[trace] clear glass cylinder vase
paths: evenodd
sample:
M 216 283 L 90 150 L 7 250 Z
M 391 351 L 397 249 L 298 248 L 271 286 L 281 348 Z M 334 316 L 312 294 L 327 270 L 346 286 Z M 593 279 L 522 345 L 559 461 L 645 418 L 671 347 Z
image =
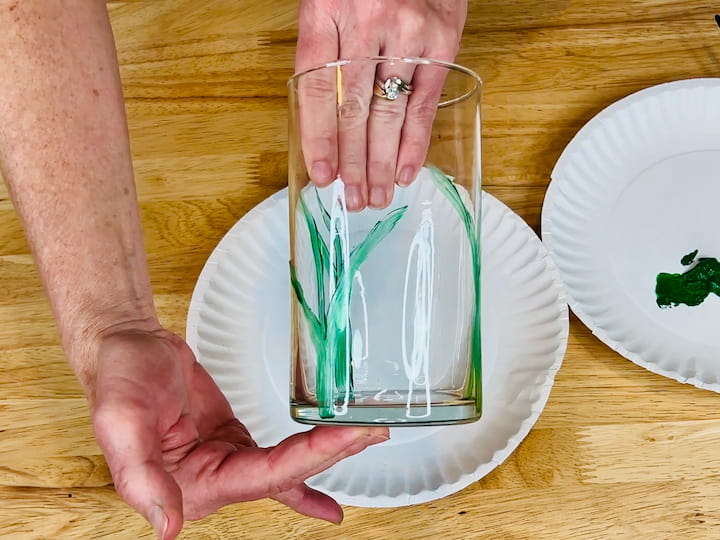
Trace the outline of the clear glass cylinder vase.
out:
M 425 59 L 395 58 L 370 58 L 339 61 L 298 74 L 289 81 L 290 111 L 289 142 L 289 200 L 292 339 L 290 400 L 293 419 L 313 424 L 428 425 L 469 422 L 480 418 L 482 407 L 480 289 L 481 153 L 480 79 L 474 72 L 461 66 Z M 383 204 L 371 208 L 371 191 L 381 173 L 391 192 Z M 409 177 L 402 178 L 402 157 L 413 151 L 421 154 Z M 315 168 L 318 154 L 330 163 L 331 178 L 318 181 Z M 362 170 L 361 204 L 347 186 L 358 186 L 357 170 Z

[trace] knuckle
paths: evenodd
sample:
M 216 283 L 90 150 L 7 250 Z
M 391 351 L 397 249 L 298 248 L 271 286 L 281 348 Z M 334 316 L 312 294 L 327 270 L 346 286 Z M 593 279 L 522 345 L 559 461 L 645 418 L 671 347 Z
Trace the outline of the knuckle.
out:
M 402 120 L 405 114 L 403 108 L 396 102 L 381 98 L 378 98 L 373 100 L 371 107 L 372 114 L 376 117 L 380 119 L 392 122 L 398 122 Z
M 130 492 L 130 482 L 125 473 L 125 466 L 116 466 L 111 468 L 111 475 L 115 489 L 123 500 L 128 500 Z
M 429 134 L 426 135 L 413 137 L 403 141 L 403 156 L 405 161 L 416 162 L 422 161 L 425 153 L 427 152 L 429 140 Z
M 324 158 L 332 161 L 336 161 L 336 151 L 337 139 L 335 133 L 314 133 L 309 131 L 303 137 L 303 151 L 308 159 L 312 161 Z
M 131 444 L 139 439 L 147 425 L 147 414 L 129 399 L 126 407 L 123 408 L 113 401 L 96 405 L 93 409 L 92 416 L 93 426 L 98 444 L 105 453 L 114 454 L 116 450 L 124 445 Z
M 447 41 L 444 41 L 436 47 L 432 47 L 429 56 L 442 61 L 453 62 L 460 47 L 461 35 L 459 34 L 448 36 Z
M 379 184 L 383 185 L 390 182 L 384 182 L 384 178 L 392 178 L 392 174 L 394 171 L 393 165 L 389 159 L 373 159 L 368 162 L 368 169 L 370 172 L 368 182 L 374 185 Z
M 427 29 L 428 21 L 426 15 L 419 10 L 411 8 L 403 11 L 402 13 L 398 13 L 399 21 L 400 25 L 398 27 L 402 29 L 405 39 L 410 38 L 415 38 L 415 39 L 424 37 Z
M 367 100 L 358 96 L 348 96 L 343 101 L 338 110 L 340 118 L 346 121 L 353 122 L 365 121 L 368 116 L 368 105 Z
M 267 463 L 269 481 L 268 484 L 268 496 L 273 496 L 289 490 L 297 484 L 299 480 L 280 474 L 277 470 L 277 465 L 274 458 L 274 455 L 271 451 L 268 456 Z
M 342 170 L 346 172 L 353 172 L 353 177 L 357 177 L 359 173 L 364 171 L 365 167 L 365 159 L 362 155 L 355 153 L 345 152 L 342 157 Z
M 272 495 L 275 495 L 291 490 L 298 482 L 292 479 L 288 478 L 277 479 L 273 484 L 272 489 Z
M 437 111 L 437 103 L 432 102 L 425 100 L 409 104 L 407 113 L 413 117 L 415 121 L 425 124 L 432 123 Z
M 301 126 L 303 142 L 304 145 L 310 144 L 314 150 L 320 150 L 326 152 L 337 144 L 337 128 L 321 121 L 317 114 L 313 115 L 312 111 L 307 111 L 301 118 Z
M 413 136 L 403 139 L 398 158 L 398 166 L 411 165 L 415 166 L 422 165 L 427 155 L 430 139 L 430 132 L 418 133 L 416 132 Z
M 103 436 L 117 427 L 118 423 L 124 421 L 113 407 L 101 405 L 95 408 L 93 412 L 93 424 L 98 436 Z
M 313 74 L 309 73 L 305 78 L 301 79 L 301 83 L 299 89 L 302 95 L 303 95 L 307 98 L 315 98 L 326 99 L 330 96 L 334 96 L 336 92 L 335 82 L 320 74 Z

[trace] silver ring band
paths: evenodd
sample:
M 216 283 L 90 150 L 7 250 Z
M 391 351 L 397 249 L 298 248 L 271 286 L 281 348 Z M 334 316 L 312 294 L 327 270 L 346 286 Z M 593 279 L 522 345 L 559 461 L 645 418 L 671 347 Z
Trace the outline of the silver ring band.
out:
M 397 99 L 401 94 L 408 95 L 412 94 L 412 85 L 395 76 L 391 76 L 383 82 L 376 79 L 373 93 L 377 96 L 392 101 Z

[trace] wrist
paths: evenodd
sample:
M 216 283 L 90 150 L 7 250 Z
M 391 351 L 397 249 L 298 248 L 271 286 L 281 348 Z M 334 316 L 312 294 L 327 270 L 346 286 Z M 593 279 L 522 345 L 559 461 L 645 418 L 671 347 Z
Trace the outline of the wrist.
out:
M 87 393 L 91 393 L 96 374 L 99 352 L 102 342 L 113 335 L 128 332 L 150 333 L 162 330 L 152 302 L 145 305 L 129 302 L 122 305 L 85 311 L 65 321 L 58 319 L 59 329 L 64 350 L 70 364 L 77 378 Z

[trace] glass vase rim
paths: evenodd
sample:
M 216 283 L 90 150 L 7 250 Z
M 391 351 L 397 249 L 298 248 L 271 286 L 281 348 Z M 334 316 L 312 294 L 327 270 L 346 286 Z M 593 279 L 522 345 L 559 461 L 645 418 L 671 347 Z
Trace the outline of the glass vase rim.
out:
M 352 64 L 372 62 L 376 63 L 391 62 L 395 63 L 400 62 L 404 62 L 417 65 L 430 65 L 443 67 L 456 72 L 461 73 L 469 77 L 474 83 L 473 87 L 469 90 L 462 94 L 438 103 L 438 108 L 442 108 L 462 102 L 474 95 L 481 93 L 483 88 L 483 82 L 481 78 L 475 71 L 462 65 L 450 62 L 429 58 L 421 57 L 399 56 L 370 56 L 366 57 L 354 57 L 345 59 L 341 59 L 312 67 L 297 73 L 288 79 L 287 84 L 289 88 L 296 88 L 296 84 L 299 79 L 308 74 L 323 69 L 332 68 L 336 68 Z
M 477 88 L 483 87 L 483 80 L 475 71 L 463 65 L 451 62 L 425 57 L 397 56 L 379 56 L 371 56 L 353 57 L 344 59 L 340 59 L 311 67 L 302 71 L 294 73 L 287 81 L 287 85 L 289 86 L 302 77 L 312 72 L 327 68 L 340 67 L 354 63 L 369 62 L 381 63 L 384 62 L 403 62 L 420 65 L 432 65 L 444 67 L 467 75 L 474 79 Z

